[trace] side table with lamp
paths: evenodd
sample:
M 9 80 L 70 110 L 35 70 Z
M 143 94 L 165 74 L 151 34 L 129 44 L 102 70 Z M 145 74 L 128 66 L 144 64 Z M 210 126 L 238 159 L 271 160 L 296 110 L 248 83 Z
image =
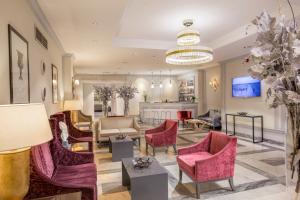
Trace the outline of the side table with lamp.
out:
M 0 132 L 0 200 L 22 200 L 28 191 L 30 175 L 30 147 L 44 143 L 51 140 L 53 138 L 51 131 L 46 110 L 43 104 L 13 104 L 9 105 L 0 105 L 0 113 L 1 117 L 0 124 L 1 129 Z

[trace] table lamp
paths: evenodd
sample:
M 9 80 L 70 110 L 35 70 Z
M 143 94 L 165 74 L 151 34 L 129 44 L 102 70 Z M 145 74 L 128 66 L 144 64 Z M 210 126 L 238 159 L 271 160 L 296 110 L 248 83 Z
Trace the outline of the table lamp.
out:
M 44 143 L 52 139 L 52 134 L 44 104 L 13 104 L 9 105 L 0 105 L 0 114 L 1 118 L 0 123 L 0 200 L 22 200 L 28 192 L 30 175 L 30 147 Z
M 78 121 L 78 111 L 82 109 L 82 105 L 80 101 L 78 100 L 65 100 L 64 103 L 64 110 L 72 111 L 71 112 L 71 119 L 73 124 L 77 123 Z

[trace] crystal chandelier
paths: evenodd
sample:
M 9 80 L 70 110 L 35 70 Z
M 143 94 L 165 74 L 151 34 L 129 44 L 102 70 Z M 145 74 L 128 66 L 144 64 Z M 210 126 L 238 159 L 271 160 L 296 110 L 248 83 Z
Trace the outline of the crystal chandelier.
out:
M 179 65 L 190 65 L 201 64 L 209 62 L 213 60 L 213 50 L 210 48 L 197 45 L 200 43 L 200 33 L 197 31 L 190 28 L 193 24 L 193 20 L 184 20 L 183 24 L 186 28 L 182 31 L 177 34 L 177 47 L 171 49 L 166 52 L 166 62 L 170 64 Z

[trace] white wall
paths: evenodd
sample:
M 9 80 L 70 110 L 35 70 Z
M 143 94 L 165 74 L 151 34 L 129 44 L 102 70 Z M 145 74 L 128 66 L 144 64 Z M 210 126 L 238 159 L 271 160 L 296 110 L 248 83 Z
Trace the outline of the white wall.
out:
M 9 64 L 8 31 L 8 24 L 10 24 L 27 39 L 29 46 L 30 83 L 31 99 L 31 103 L 41 102 L 41 93 L 43 88 L 46 87 L 47 95 L 45 103 L 47 111 L 49 115 L 59 110 L 61 104 L 52 104 L 52 85 L 51 64 L 56 65 L 59 71 L 59 92 L 61 96 L 63 94 L 62 83 L 62 76 L 61 71 L 63 50 L 59 47 L 43 28 L 43 27 L 33 13 L 26 0 L 1 0 L 0 13 L 0 80 L 0 104 L 10 104 Z M 36 25 L 41 30 L 48 40 L 48 50 L 44 49 L 34 38 L 34 27 Z M 43 59 L 46 64 L 46 73 L 43 77 L 41 74 L 41 63 Z
M 248 76 L 248 69 L 251 64 L 245 64 L 243 58 L 239 58 L 237 59 L 231 60 L 222 64 L 221 68 L 223 77 L 223 82 L 221 83 L 223 87 L 222 112 L 223 110 L 223 129 L 225 128 L 224 119 L 224 114 L 227 113 L 247 112 L 250 114 L 263 115 L 264 119 L 265 137 L 271 139 L 279 141 L 284 143 L 284 133 L 286 129 L 286 114 L 284 108 L 270 109 L 265 100 L 267 95 L 265 95 L 267 86 L 262 81 L 262 88 L 261 92 L 262 96 L 253 98 L 232 98 L 232 78 L 242 76 Z M 251 131 L 251 120 L 244 118 L 238 118 L 236 123 L 240 125 L 237 128 L 237 132 L 248 134 L 252 134 Z M 260 125 L 259 121 L 256 125 L 256 130 L 260 135 L 259 130 Z M 233 121 L 229 118 L 229 124 Z
M 139 75 L 134 76 L 118 75 L 113 75 L 109 76 L 107 75 L 101 76 L 100 74 L 98 81 L 94 81 L 80 80 L 86 85 L 90 85 L 92 88 L 92 85 L 104 85 L 113 86 L 117 87 L 125 84 L 126 83 L 131 83 L 137 88 L 139 92 L 134 99 L 130 100 L 130 115 L 139 115 L 139 102 L 143 102 L 144 100 L 143 94 L 147 93 L 148 97 L 148 102 L 160 102 L 168 99 L 168 101 L 178 101 L 178 82 L 176 76 L 171 76 L 172 87 L 169 86 L 170 78 L 169 76 L 162 76 L 161 80 L 163 84 L 163 88 L 159 88 L 160 77 L 154 77 L 153 81 L 155 85 L 155 88 L 151 89 L 152 78 L 151 76 Z M 123 100 L 117 97 L 116 106 L 117 107 L 115 115 L 123 115 Z M 77 92 L 82 95 L 81 99 L 89 99 L 88 97 L 92 91 L 90 89 L 88 92 L 84 91 L 79 91 L 89 86 L 84 86 L 82 89 L 78 88 Z M 89 104 L 93 105 L 93 102 L 89 101 L 84 101 L 83 104 Z M 76 76 L 77 79 L 81 77 Z M 85 105 L 89 108 L 91 106 Z

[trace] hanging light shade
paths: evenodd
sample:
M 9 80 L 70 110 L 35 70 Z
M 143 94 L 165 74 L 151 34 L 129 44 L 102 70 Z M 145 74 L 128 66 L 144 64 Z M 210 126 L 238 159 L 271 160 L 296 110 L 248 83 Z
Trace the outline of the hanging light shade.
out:
M 178 46 L 174 48 L 167 51 L 166 54 L 166 63 L 176 65 L 192 65 L 201 64 L 209 62 L 213 60 L 213 50 L 210 48 L 202 46 L 197 46 L 200 42 L 200 33 L 197 31 L 190 28 L 193 24 L 193 20 L 186 20 L 182 23 L 186 28 L 182 31 L 178 33 L 177 38 L 177 44 Z
M 183 24 L 186 28 L 177 34 L 177 45 L 181 46 L 190 45 L 195 45 L 200 43 L 200 35 L 199 31 L 188 28 L 193 25 L 193 21 L 191 20 L 184 20 Z
M 178 47 L 171 49 L 170 50 L 166 52 L 166 63 L 170 64 L 179 65 L 189 65 L 200 64 L 209 62 L 213 60 L 213 50 L 207 47 L 197 46 L 178 46 Z

